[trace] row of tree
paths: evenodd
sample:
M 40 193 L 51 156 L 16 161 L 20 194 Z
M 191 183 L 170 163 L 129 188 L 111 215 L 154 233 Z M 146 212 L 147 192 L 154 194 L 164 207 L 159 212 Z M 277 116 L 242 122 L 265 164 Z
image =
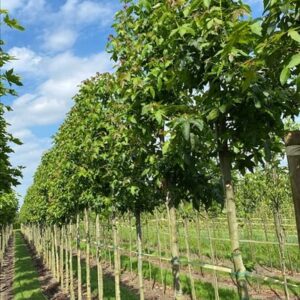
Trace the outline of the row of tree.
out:
M 284 119 L 299 115 L 299 32 L 299 1 L 265 1 L 265 16 L 261 19 L 253 19 L 249 7 L 240 1 L 220 0 L 143 0 L 137 1 L 125 0 L 123 9 L 117 13 L 114 28 L 116 33 L 109 38 L 108 49 L 116 63 L 115 72 L 111 74 L 100 74 L 84 82 L 74 99 L 75 103 L 55 137 L 52 149 L 45 154 L 34 178 L 34 184 L 29 188 L 21 213 L 25 222 L 67 222 L 87 207 L 111 218 L 115 222 L 117 214 L 132 211 L 136 217 L 138 252 L 142 238 L 140 214 L 163 204 L 167 205 L 170 216 L 170 227 L 172 234 L 172 263 L 176 298 L 180 297 L 181 291 L 179 277 L 179 255 L 176 228 L 176 209 L 181 201 L 190 201 L 197 209 L 202 203 L 208 208 L 213 201 L 225 201 L 232 249 L 232 258 L 241 299 L 248 299 L 247 281 L 238 238 L 238 229 L 232 172 L 244 173 L 269 160 L 282 150 L 278 138 L 284 136 Z
M 8 124 L 5 118 L 5 113 L 11 110 L 10 106 L 6 105 L 0 101 L 0 228 L 4 225 L 11 224 L 13 223 L 17 213 L 18 207 L 18 201 L 16 195 L 13 191 L 13 187 L 19 184 L 19 179 L 21 176 L 21 167 L 13 167 L 10 160 L 10 155 L 13 151 L 12 146 L 13 144 L 20 145 L 21 143 L 18 139 L 14 138 L 8 131 Z M 0 98 L 2 99 L 6 96 L 17 96 L 16 92 L 13 88 L 13 85 L 22 86 L 19 76 L 15 74 L 13 69 L 6 69 L 5 65 L 15 58 L 13 57 L 3 50 L 3 46 L 5 45 L 4 41 L 0 38 L 0 66 L 1 70 L 0 79 Z M 7 30 L 7 27 L 19 30 L 23 30 L 23 27 L 19 25 L 15 19 L 10 18 L 6 10 L 0 10 L 0 25 L 3 30 Z

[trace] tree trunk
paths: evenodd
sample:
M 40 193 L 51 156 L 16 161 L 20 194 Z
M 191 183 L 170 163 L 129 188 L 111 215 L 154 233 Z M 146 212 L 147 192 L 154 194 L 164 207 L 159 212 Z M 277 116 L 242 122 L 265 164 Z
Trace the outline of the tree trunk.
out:
M 292 189 L 295 212 L 297 230 L 299 249 L 300 247 L 300 131 L 293 131 L 288 134 L 285 138 L 286 151 L 289 169 Z
M 65 286 L 64 285 L 64 252 L 64 246 L 63 248 L 64 243 L 65 233 L 64 229 L 65 229 L 63 225 L 60 229 L 60 276 L 61 280 L 60 281 L 61 285 L 61 289 L 64 291 Z
M 65 227 L 65 229 L 66 237 L 64 241 L 65 247 L 65 275 L 66 273 L 65 280 L 66 292 L 68 295 L 70 286 L 69 283 L 69 256 L 68 245 L 67 240 L 68 242 L 67 235 L 67 227 Z
M 97 275 L 98 293 L 98 298 L 99 300 L 103 300 L 103 272 L 101 262 L 102 255 L 101 254 L 101 246 L 99 245 L 100 243 L 100 231 L 99 214 L 97 214 L 96 217 L 96 239 L 97 247 L 96 251 L 97 269 Z
M 192 270 L 192 265 L 190 254 L 189 242 L 188 235 L 188 220 L 185 216 L 184 219 L 184 233 L 185 241 L 186 255 L 188 262 L 188 267 L 190 280 L 191 292 L 191 296 L 192 300 L 196 300 L 197 299 L 196 296 L 195 285 Z
M 112 221 L 113 236 L 114 252 L 114 265 L 115 285 L 115 299 L 117 300 L 121 300 L 120 293 L 120 265 L 119 248 L 118 229 L 117 218 L 115 214 L 113 214 Z
M 160 222 L 157 210 L 155 212 L 156 222 L 157 240 L 158 251 L 159 257 L 159 263 L 160 271 L 161 281 L 162 287 L 164 284 L 163 272 L 162 261 L 162 250 L 160 236 Z
M 85 218 L 85 227 L 86 245 L 86 278 L 87 296 L 87 300 L 91 300 L 91 287 L 90 268 L 90 241 L 89 222 L 89 216 L 88 209 L 85 208 L 84 212 Z
M 222 149 L 219 153 L 220 165 L 222 174 L 226 200 L 227 219 L 228 223 L 229 233 L 231 244 L 232 255 L 236 277 L 240 299 L 249 299 L 246 277 L 246 270 L 243 261 L 240 249 L 239 241 L 238 228 L 238 223 L 236 213 L 236 209 L 235 198 L 232 180 L 231 167 L 231 161 L 230 154 L 228 150 L 227 140 L 223 145 Z
M 72 228 L 72 223 L 70 223 L 69 226 L 69 234 L 67 234 L 68 247 L 69 257 L 69 261 L 70 285 L 70 298 L 71 300 L 75 300 L 74 285 L 73 265 L 73 257 L 72 240 L 73 235 Z
M 139 286 L 140 300 L 144 300 L 144 294 L 143 275 L 143 268 L 142 249 L 142 233 L 141 220 L 141 216 L 140 211 L 137 210 L 135 215 L 136 223 L 136 228 L 137 242 L 137 246 L 138 266 L 138 272 Z
M 280 214 L 279 212 L 279 208 L 276 204 L 275 207 L 273 211 L 276 234 L 278 240 L 279 246 L 280 261 L 282 274 L 284 282 L 284 286 L 285 298 L 287 300 L 289 300 L 289 295 L 287 283 L 286 269 L 285 254 L 285 237 L 281 222 Z
M 170 244 L 172 258 L 171 262 L 172 264 L 173 286 L 175 299 L 178 300 L 182 298 L 182 293 L 180 281 L 180 264 L 179 257 L 178 236 L 176 222 L 176 209 L 172 200 L 170 196 L 169 192 L 167 192 L 167 198 L 166 196 L 167 204 L 167 205 L 169 209 L 169 220 L 170 236 L 170 240 L 171 246 Z
M 80 217 L 78 213 L 77 216 L 76 226 L 77 234 L 77 274 L 78 292 L 78 300 L 82 300 L 82 276 L 81 263 L 81 259 L 80 240 Z

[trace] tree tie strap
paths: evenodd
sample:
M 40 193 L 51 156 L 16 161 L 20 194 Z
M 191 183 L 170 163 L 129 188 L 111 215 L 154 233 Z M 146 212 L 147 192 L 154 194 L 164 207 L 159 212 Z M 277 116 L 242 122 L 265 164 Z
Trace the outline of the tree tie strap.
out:
M 286 148 L 286 152 L 287 156 L 300 156 L 300 145 L 290 145 L 292 146 L 287 146 Z
M 178 257 L 174 257 L 171 259 L 171 263 L 174 265 L 178 265 L 179 267 L 180 263 L 179 258 Z
M 246 270 L 242 272 L 239 272 L 241 271 L 231 273 L 234 274 L 237 278 L 238 279 L 245 278 L 247 275 L 252 274 Z

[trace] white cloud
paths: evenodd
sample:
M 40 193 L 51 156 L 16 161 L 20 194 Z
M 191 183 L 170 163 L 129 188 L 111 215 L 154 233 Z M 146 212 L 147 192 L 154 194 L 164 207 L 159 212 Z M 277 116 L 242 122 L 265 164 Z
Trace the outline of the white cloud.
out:
M 22 140 L 23 145 L 19 146 L 12 146 L 15 152 L 11 156 L 11 161 L 14 166 L 22 166 L 26 168 L 22 170 L 23 176 L 22 185 L 17 187 L 17 192 L 24 196 L 28 187 L 33 181 L 33 175 L 38 165 L 39 165 L 42 154 L 48 149 L 50 148 L 51 142 L 51 138 L 39 138 L 32 133 L 29 129 L 23 129 L 16 131 L 12 131 L 12 127 L 10 130 L 14 135 L 16 137 Z
M 101 25 L 105 25 L 111 22 L 116 6 L 113 2 L 102 3 L 95 1 L 91 1 L 67 0 L 65 4 L 61 8 L 58 13 L 58 14 L 65 24 L 80 24 L 81 26 L 84 24 L 90 24 L 96 22 Z
M 72 47 L 76 41 L 78 36 L 76 32 L 74 30 L 68 29 L 57 29 L 57 30 L 53 32 L 47 33 L 43 36 L 44 42 L 43 47 L 48 50 L 53 51 L 60 51 L 68 49 Z
M 21 7 L 22 7 L 24 0 L 2 0 L 1 4 L 1 8 L 4 9 L 8 10 L 11 14 L 12 13 L 17 9 Z
M 13 165 L 24 165 L 22 185 L 17 188 L 17 192 L 24 196 L 28 187 L 32 182 L 33 175 L 39 163 L 43 152 L 50 148 L 51 142 L 51 138 L 41 138 L 34 135 L 30 129 L 39 126 L 44 126 L 55 125 L 63 120 L 72 103 L 71 99 L 75 94 L 81 81 L 93 75 L 97 72 L 105 72 L 112 69 L 108 54 L 102 53 L 83 58 L 76 56 L 70 52 L 66 52 L 52 57 L 39 55 L 29 49 L 23 48 L 15 48 L 10 52 L 22 54 L 18 63 L 15 65 L 16 71 L 31 77 L 39 76 L 41 71 L 49 76 L 33 92 L 22 95 L 15 100 L 12 105 L 13 111 L 6 114 L 7 121 L 11 124 L 9 131 L 22 140 L 23 145 L 19 146 L 14 146 L 15 153 L 11 155 Z M 27 63 L 29 68 L 25 69 Z M 34 60 L 36 63 L 29 63 Z
M 52 57 L 46 56 L 42 57 L 32 51 L 25 48 L 14 48 L 14 53 L 22 53 L 19 61 L 15 66 L 16 73 L 26 73 L 32 77 L 39 76 L 41 72 L 48 75 L 48 76 L 37 88 L 34 92 L 25 94 L 16 99 L 12 104 L 13 112 L 9 113 L 7 118 L 12 127 L 15 131 L 33 126 L 54 124 L 61 121 L 72 104 L 71 98 L 76 94 L 79 84 L 85 79 L 93 75 L 97 72 L 103 72 L 110 71 L 112 67 L 110 62 L 109 55 L 103 52 L 102 53 L 83 58 L 76 56 L 70 52 L 65 52 Z M 29 61 L 35 61 L 38 63 L 30 65 Z M 30 67 L 26 70 L 26 64 Z
M 39 66 L 42 62 L 42 57 L 38 55 L 30 49 L 25 47 L 14 47 L 9 50 L 9 54 L 16 58 L 9 65 L 8 63 L 8 68 L 13 68 L 23 73 L 34 72 L 38 72 L 39 68 Z
M 46 4 L 45 0 L 1 0 L 1 8 L 6 9 L 8 10 L 10 14 L 14 16 L 17 15 L 18 18 L 23 16 L 26 17 L 21 19 L 27 20 L 25 21 L 27 22 L 31 22 L 37 19 L 37 18 L 40 19 L 43 14 L 42 13 L 42 12 L 46 12 Z
M 28 84 L 24 88 L 27 92 L 14 100 L 12 104 L 13 111 L 8 113 L 6 117 L 11 126 L 10 131 L 22 140 L 24 144 L 15 148 L 15 152 L 12 156 L 13 165 L 22 165 L 26 167 L 22 184 L 17 190 L 24 195 L 28 186 L 32 183 L 33 174 L 40 161 L 42 153 L 50 147 L 51 141 L 49 137 L 43 138 L 43 128 L 53 125 L 57 126 L 64 118 L 72 103 L 72 97 L 76 94 L 79 85 L 82 81 L 98 72 L 112 71 L 112 66 L 107 53 L 102 53 L 80 57 L 70 51 L 82 33 L 88 33 L 90 28 L 93 28 L 92 33 L 99 31 L 112 23 L 114 13 L 119 6 L 118 1 L 114 0 L 109 1 L 87 0 L 70 0 L 58 1 L 59 7 L 55 8 L 52 1 L 42 0 L 0 0 L 2 7 L 10 10 L 12 16 L 17 18 L 31 35 L 24 45 L 31 45 L 27 47 L 12 47 L 9 52 L 18 59 L 11 62 L 7 67 L 14 68 L 16 73 L 20 74 Z M 38 45 L 40 52 L 33 51 L 34 45 Z M 33 133 L 33 129 L 39 132 L 38 136 Z

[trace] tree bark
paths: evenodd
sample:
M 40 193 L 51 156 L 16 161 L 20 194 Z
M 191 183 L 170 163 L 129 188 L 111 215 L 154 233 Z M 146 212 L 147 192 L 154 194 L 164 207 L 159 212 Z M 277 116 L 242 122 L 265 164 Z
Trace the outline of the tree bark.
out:
M 82 275 L 81 262 L 81 258 L 80 239 L 80 217 L 78 212 L 77 217 L 76 225 L 77 241 L 77 274 L 78 292 L 78 300 L 82 300 Z
M 114 265 L 115 285 L 115 299 L 117 300 L 121 300 L 120 291 L 120 265 L 119 248 L 118 229 L 117 218 L 115 214 L 113 214 L 112 221 L 113 236 L 114 252 Z
M 135 214 L 136 225 L 137 245 L 138 266 L 138 272 L 139 286 L 140 300 L 144 300 L 144 294 L 143 275 L 143 267 L 142 248 L 142 232 L 141 219 L 141 215 L 139 210 L 137 210 Z
M 178 236 L 176 222 L 176 209 L 169 192 L 167 192 L 167 198 L 166 196 L 167 204 L 167 205 L 169 209 L 169 220 L 170 236 L 170 240 L 171 246 L 170 244 L 172 258 L 171 262 L 172 264 L 173 286 L 175 299 L 178 300 L 182 298 L 182 292 L 180 280 L 180 266 L 178 240 Z
M 300 249 L 300 131 L 293 131 L 288 134 L 285 138 L 286 151 L 289 169 L 292 189 L 295 212 L 296 223 L 299 247 Z
M 196 300 L 197 298 L 196 296 L 195 285 L 192 270 L 190 251 L 189 245 L 188 232 L 188 220 L 185 216 L 184 218 L 184 233 L 185 241 L 186 255 L 188 262 L 188 267 L 190 280 L 191 292 L 191 296 L 192 300 Z
M 99 245 L 100 241 L 100 229 L 99 214 L 97 214 L 96 217 L 96 239 L 97 247 L 96 251 L 97 269 L 97 275 L 98 293 L 98 300 L 103 300 L 103 272 L 101 262 L 102 255 L 101 252 L 101 246 Z
M 70 298 L 71 300 L 75 300 L 74 286 L 73 263 L 73 257 L 72 240 L 73 234 L 72 227 L 72 223 L 70 223 L 69 226 L 69 233 L 67 237 L 69 254 L 69 263 L 70 281 Z
M 89 221 L 89 216 L 88 209 L 85 208 L 84 212 L 85 218 L 85 227 L 86 245 L 86 278 L 87 296 L 87 300 L 91 300 L 91 286 L 90 267 L 90 240 Z
M 220 165 L 223 179 L 223 183 L 225 192 L 226 205 L 228 226 L 231 243 L 232 256 L 233 260 L 237 283 L 238 287 L 238 291 L 240 299 L 249 299 L 248 289 L 247 285 L 246 276 L 246 270 L 244 266 L 239 244 L 238 223 L 236 213 L 236 209 L 235 198 L 232 180 L 231 167 L 231 161 L 230 154 L 228 148 L 227 141 L 223 143 L 221 151 L 219 153 Z

